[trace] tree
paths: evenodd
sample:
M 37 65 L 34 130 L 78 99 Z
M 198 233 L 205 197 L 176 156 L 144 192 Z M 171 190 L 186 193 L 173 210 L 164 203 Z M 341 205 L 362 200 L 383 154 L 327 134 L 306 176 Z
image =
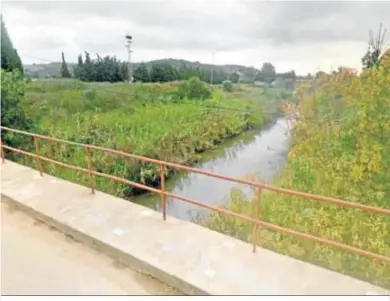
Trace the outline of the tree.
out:
M 233 90 L 233 88 L 232 81 L 228 80 L 226 80 L 222 82 L 222 87 L 224 91 L 228 92 L 232 92 Z
M 85 58 L 83 66 L 84 74 L 86 82 L 87 81 L 93 81 L 94 75 L 93 65 L 91 60 L 90 55 L 86 50 L 85 52 Z
M 267 62 L 265 62 L 262 67 L 261 69 L 256 76 L 256 80 L 262 81 L 267 83 L 269 84 L 273 82 L 276 78 L 276 72 L 275 68 L 271 63 Z
M 292 70 L 291 73 L 291 79 L 295 82 L 297 78 L 296 74 L 294 70 Z
M 230 81 L 233 83 L 238 83 L 240 78 L 240 76 L 238 72 L 233 72 L 230 76 Z
M 162 82 L 166 80 L 164 80 L 165 70 L 164 65 L 160 64 L 153 64 L 150 71 L 150 76 L 151 82 Z
M 123 82 L 124 81 L 128 81 L 129 79 L 129 70 L 128 66 L 126 62 L 122 62 L 120 65 L 120 76 Z M 134 78 L 134 75 L 133 76 Z
M 61 77 L 64 78 L 70 78 L 71 76 L 70 72 L 69 72 L 67 64 L 65 60 L 64 54 L 62 51 L 62 58 L 61 73 Z
M 178 94 L 180 98 L 197 99 L 204 100 L 210 97 L 211 97 L 211 91 L 206 83 L 201 81 L 198 77 L 193 77 L 188 80 L 184 81 L 183 81 L 179 84 L 178 89 Z
M 371 68 L 375 66 L 378 66 L 381 55 L 384 50 L 383 48 L 384 44 L 384 40 L 386 35 L 387 30 L 385 28 L 383 32 L 382 31 L 382 24 L 380 24 L 380 25 L 377 37 L 374 40 L 374 35 L 372 30 L 369 31 L 369 36 L 368 49 L 365 55 L 363 56 L 362 60 L 363 68 Z
M 6 71 L 12 71 L 18 69 L 21 74 L 23 74 L 23 68 L 22 63 L 16 49 L 14 49 L 13 45 L 9 36 L 1 15 L 1 68 L 5 70 Z
M 78 57 L 78 61 L 77 65 L 74 69 L 74 73 L 75 77 L 81 80 L 84 80 L 85 78 L 84 73 L 84 69 L 82 56 L 81 53 Z
M 119 60 L 115 57 L 106 56 L 103 58 L 96 54 L 96 59 L 91 59 L 91 58 L 88 52 L 85 52 L 85 60 L 83 61 L 82 55 L 79 55 L 77 67 L 75 69 L 75 77 L 83 81 L 92 82 L 114 82 L 127 81 L 129 77 L 129 71 L 128 73 L 127 63 Z
M 11 40 L 4 25 L 3 20 L 1 20 L 1 32 L 2 36 L 1 51 L 1 126 L 19 129 L 19 130 L 32 131 L 34 130 L 34 123 L 26 116 L 21 102 L 24 96 L 26 81 L 23 76 L 23 70 L 21 61 L 16 51 L 13 47 Z M 22 145 L 25 150 L 29 150 L 29 146 L 31 146 L 31 140 L 28 136 L 13 135 L 6 131 L 1 131 L 1 140 L 9 146 L 18 148 Z

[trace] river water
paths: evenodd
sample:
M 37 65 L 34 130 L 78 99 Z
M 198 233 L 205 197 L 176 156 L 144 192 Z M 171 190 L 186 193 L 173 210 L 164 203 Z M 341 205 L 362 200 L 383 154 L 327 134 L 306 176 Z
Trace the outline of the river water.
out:
M 276 121 L 265 127 L 260 131 L 249 133 L 241 137 L 235 139 L 222 146 L 219 150 L 210 154 L 210 158 L 197 166 L 198 168 L 224 175 L 228 175 L 234 177 L 241 177 L 251 174 L 256 174 L 260 180 L 268 183 L 284 168 L 291 143 L 291 138 L 288 130 L 286 118 L 279 118 Z M 216 205 L 221 205 L 226 203 L 230 190 L 234 187 L 244 188 L 244 192 L 250 193 L 249 187 L 224 180 L 212 178 L 204 175 L 189 173 L 180 173 L 178 176 L 168 182 L 167 189 L 171 192 L 182 196 L 186 196 L 204 203 Z M 197 219 L 199 215 L 205 213 L 205 209 L 197 207 L 180 200 L 167 198 L 167 214 L 181 219 L 193 221 Z M 138 197 L 133 201 L 161 212 L 160 199 L 160 195 L 148 195 Z

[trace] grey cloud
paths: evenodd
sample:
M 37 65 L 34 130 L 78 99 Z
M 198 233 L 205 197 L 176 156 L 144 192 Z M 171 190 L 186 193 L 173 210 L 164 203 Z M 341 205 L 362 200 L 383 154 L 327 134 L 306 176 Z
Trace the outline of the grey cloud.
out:
M 193 47 L 197 48 L 208 47 L 235 49 L 239 42 L 252 40 L 253 46 L 264 39 L 276 44 L 291 44 L 305 42 L 316 42 L 338 40 L 358 40 L 365 39 L 369 28 L 378 26 L 380 21 L 389 22 L 390 2 L 336 2 L 332 1 L 312 2 L 237 2 L 236 6 L 245 7 L 245 11 L 237 12 L 233 10 L 224 13 L 224 3 L 219 3 L 221 11 L 214 14 L 208 14 L 210 2 L 202 2 L 200 7 L 194 5 L 190 2 L 168 1 L 110 2 L 9 2 L 4 5 L 23 8 L 34 14 L 44 14 L 48 17 L 64 16 L 66 18 L 82 20 L 91 17 L 98 17 L 104 20 L 120 20 L 134 25 L 136 35 L 139 30 L 141 47 L 152 46 L 147 42 L 155 40 L 155 47 Z M 158 28 L 165 31 L 165 35 L 151 36 L 149 40 L 142 38 L 142 32 L 150 28 Z M 172 42 L 170 37 L 176 33 L 180 39 L 176 42 Z M 216 34 L 220 34 L 219 38 L 215 38 Z M 229 41 L 237 38 L 237 42 Z M 184 30 L 185 38 L 181 37 Z M 190 38 L 191 34 L 197 38 Z M 264 24 L 263 19 L 268 19 Z M 230 40 L 226 42 L 221 40 Z
M 296 48 L 303 49 L 301 45 L 316 45 L 336 42 L 365 43 L 368 37 L 368 29 L 378 29 L 380 21 L 390 30 L 390 2 L 336 2 L 332 1 L 314 2 L 272 2 L 234 1 L 227 3 L 208 1 L 151 1 L 141 0 L 137 2 L 96 2 L 89 1 L 67 2 L 3 2 L 3 11 L 8 8 L 25 10 L 31 15 L 32 19 L 41 21 L 42 26 L 62 26 L 74 31 L 74 35 L 69 35 L 54 43 L 54 37 L 44 37 L 30 41 L 36 45 L 36 49 L 49 48 L 57 48 L 64 44 L 64 39 L 68 39 L 81 51 L 85 49 L 93 53 L 114 53 L 123 48 L 123 35 L 128 32 L 134 36 L 134 47 L 139 49 L 160 50 L 184 50 L 189 52 L 238 51 L 251 48 L 268 49 L 282 46 L 288 49 Z M 30 19 L 31 24 L 25 25 L 33 28 L 34 24 Z
M 257 29 L 254 33 L 259 39 L 266 39 L 275 44 L 313 43 L 339 41 L 366 41 L 369 29 L 377 29 L 381 21 L 386 27 L 390 27 L 390 2 L 343 2 L 323 1 L 321 2 L 291 2 L 275 3 L 270 7 L 276 12 L 271 20 L 263 27 Z M 253 4 L 255 10 L 257 4 Z

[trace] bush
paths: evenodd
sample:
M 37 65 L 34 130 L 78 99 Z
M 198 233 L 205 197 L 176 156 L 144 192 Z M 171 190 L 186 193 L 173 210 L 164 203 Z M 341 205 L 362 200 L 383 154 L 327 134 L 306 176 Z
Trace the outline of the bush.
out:
M 96 92 L 95 89 L 89 89 L 85 92 L 85 96 L 88 100 L 92 101 L 95 100 L 96 96 Z
M 232 92 L 233 90 L 233 86 L 231 81 L 230 80 L 226 80 L 222 82 L 222 87 L 224 91 L 228 92 Z
M 388 57 L 383 59 L 379 67 L 367 69 L 359 76 L 347 70 L 331 75 L 322 74 L 311 84 L 302 85 L 297 91 L 300 101 L 300 118 L 292 133 L 293 145 L 289 153 L 287 166 L 277 182 L 282 187 L 345 199 L 351 201 L 389 209 L 390 191 L 390 61 Z M 388 216 L 313 201 L 281 194 L 263 193 L 261 200 L 261 218 L 274 224 L 371 251 L 389 257 L 390 253 L 390 220 Z M 390 285 L 390 263 L 375 261 L 337 248 L 299 239 L 262 228 L 258 233 L 260 246 L 364 280 L 389 289 Z M 213 213 L 204 223 L 214 230 L 252 242 L 252 227 L 229 217 L 224 217 L 219 213 Z M 242 192 L 235 190 L 231 193 L 229 206 L 233 212 L 253 215 L 253 204 Z M 313 94 L 313 87 L 317 88 Z
M 178 87 L 177 91 L 180 98 L 197 99 L 205 100 L 206 99 L 211 97 L 211 91 L 207 84 L 196 77 L 193 77 L 186 81 L 181 82 Z
M 289 92 L 285 90 L 283 90 L 279 92 L 279 96 L 282 100 L 286 100 L 291 98 L 292 97 L 292 93 Z
M 7 72 L 1 69 L 1 126 L 13 128 L 22 130 L 31 131 L 33 130 L 33 122 L 28 118 L 26 116 L 21 102 L 24 96 L 25 91 L 26 81 L 18 70 L 11 72 Z M 2 131 L 1 136 L 3 142 L 8 145 L 14 147 L 19 147 L 23 144 L 26 137 L 21 137 L 5 131 Z

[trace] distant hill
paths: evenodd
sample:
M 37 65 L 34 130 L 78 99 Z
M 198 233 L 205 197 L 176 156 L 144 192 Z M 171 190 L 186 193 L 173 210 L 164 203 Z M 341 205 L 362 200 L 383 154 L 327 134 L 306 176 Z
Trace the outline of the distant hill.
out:
M 27 64 L 23 65 L 25 73 L 25 75 L 35 78 L 49 78 L 58 77 L 60 76 L 61 62 L 51 62 L 53 63 L 32 64 Z M 68 62 L 68 68 L 73 71 L 73 66 L 77 65 L 75 64 L 69 64 Z
M 152 65 L 160 63 L 169 64 L 175 67 L 180 67 L 185 65 L 188 67 L 197 67 L 208 70 L 212 70 L 227 73 L 239 72 L 243 79 L 253 80 L 256 74 L 259 70 L 255 68 L 238 65 L 219 65 L 205 64 L 198 62 L 193 62 L 185 60 L 168 58 L 170 59 L 162 59 L 145 62 L 146 66 L 150 69 Z M 31 77 L 36 78 L 46 78 L 59 77 L 60 75 L 61 62 L 51 62 L 53 63 L 33 64 L 25 64 L 24 66 L 25 74 Z M 72 63 L 68 63 L 68 67 L 71 72 L 76 64 Z M 141 62 L 139 62 L 132 64 L 135 69 Z
M 218 71 L 230 74 L 234 72 L 239 72 L 245 78 L 249 77 L 253 79 L 259 70 L 253 67 L 250 67 L 238 65 L 220 65 L 206 64 L 198 62 L 193 62 L 185 60 L 179 59 L 174 59 L 171 58 L 167 59 L 163 59 L 155 60 L 147 62 L 144 62 L 150 69 L 153 64 L 160 63 L 165 64 L 169 64 L 175 67 L 182 67 L 185 65 L 188 67 L 197 67 L 202 68 L 208 70 L 215 69 L 213 70 Z M 135 67 L 141 63 L 134 63 Z

